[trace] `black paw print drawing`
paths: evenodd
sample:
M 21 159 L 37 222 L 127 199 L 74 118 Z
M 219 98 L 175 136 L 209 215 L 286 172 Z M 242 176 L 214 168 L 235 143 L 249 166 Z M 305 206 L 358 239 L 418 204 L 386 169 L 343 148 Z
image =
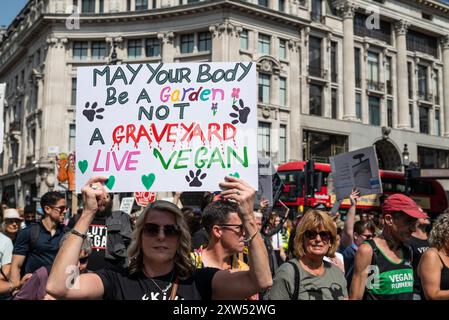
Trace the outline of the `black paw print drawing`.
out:
M 239 99 L 239 102 L 240 108 L 234 104 L 232 107 L 237 113 L 230 113 L 230 116 L 233 118 L 237 118 L 239 119 L 235 119 L 230 123 L 235 124 L 236 124 L 240 122 L 242 123 L 246 123 L 250 112 L 250 108 L 249 107 L 245 107 L 242 99 Z
M 96 118 L 99 119 L 103 119 L 103 115 L 98 114 L 104 112 L 104 108 L 95 109 L 97 108 L 97 102 L 94 102 L 91 107 L 89 102 L 86 102 L 85 106 L 86 110 L 83 111 L 83 115 L 87 118 L 89 122 L 93 122 L 95 117 Z
M 202 186 L 202 182 L 199 180 L 203 180 L 207 175 L 208 174 L 204 173 L 201 175 L 201 169 L 198 169 L 194 175 L 194 173 L 191 169 L 189 172 L 189 175 L 186 175 L 185 177 L 187 182 L 189 182 L 189 186 L 194 187 L 198 187 Z M 190 175 L 190 178 L 189 176 Z

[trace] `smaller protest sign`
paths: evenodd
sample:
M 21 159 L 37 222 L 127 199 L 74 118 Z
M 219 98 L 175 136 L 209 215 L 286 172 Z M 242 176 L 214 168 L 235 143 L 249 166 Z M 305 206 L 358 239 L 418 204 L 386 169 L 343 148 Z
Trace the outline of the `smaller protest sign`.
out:
M 157 197 L 157 193 L 155 192 L 135 192 L 134 195 L 136 202 L 139 206 L 146 206 L 150 203 L 154 202 L 155 201 Z
M 340 154 L 330 158 L 330 162 L 332 170 L 333 184 L 337 200 L 341 200 L 349 196 L 353 188 L 357 188 L 360 192 L 360 195 L 381 194 L 382 192 L 382 186 L 379 173 L 378 162 L 375 148 L 372 146 L 365 148 L 356 150 L 351 152 Z
M 126 212 L 128 215 L 131 214 L 132 209 L 134 202 L 134 197 L 126 197 L 122 199 L 120 207 L 120 211 Z

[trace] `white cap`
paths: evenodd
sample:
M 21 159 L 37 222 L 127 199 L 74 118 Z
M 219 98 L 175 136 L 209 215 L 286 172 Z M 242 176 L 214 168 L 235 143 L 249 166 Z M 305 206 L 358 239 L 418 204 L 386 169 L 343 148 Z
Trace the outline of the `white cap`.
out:
M 9 208 L 4 210 L 3 217 L 5 219 L 23 219 L 20 215 L 18 211 L 16 209 L 12 208 Z

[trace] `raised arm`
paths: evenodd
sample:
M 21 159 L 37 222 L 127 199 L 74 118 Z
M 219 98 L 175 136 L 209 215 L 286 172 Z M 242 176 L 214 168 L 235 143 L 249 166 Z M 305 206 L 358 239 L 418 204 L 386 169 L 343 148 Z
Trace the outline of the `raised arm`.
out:
M 235 201 L 239 203 L 241 211 L 241 219 L 244 226 L 247 242 L 249 249 L 249 270 L 237 272 L 221 271 L 217 272 L 212 281 L 212 299 L 244 299 L 268 288 L 272 285 L 272 279 L 269 265 L 267 252 L 261 235 L 258 231 L 257 225 L 255 221 L 253 211 L 255 194 L 255 190 L 248 185 L 244 180 L 233 177 L 226 177 L 224 182 L 219 185 L 224 189 L 222 196 L 226 199 Z
M 341 238 L 341 245 L 345 247 L 348 247 L 352 245 L 353 241 L 353 229 L 355 221 L 355 217 L 357 201 L 358 201 L 360 192 L 356 189 L 354 189 L 351 193 L 349 197 L 351 204 L 351 205 L 348 211 L 343 230 Z
M 424 294 L 427 300 L 449 300 L 449 290 L 440 290 L 441 274 L 442 264 L 440 258 L 438 257 L 438 253 L 435 249 L 431 248 L 424 253 L 420 260 L 418 268 L 418 273 L 420 277 Z
M 57 298 L 72 299 L 98 299 L 102 298 L 104 291 L 103 283 L 100 277 L 96 274 L 90 273 L 79 275 L 78 263 L 79 255 L 83 241 L 82 237 L 72 233 L 63 243 L 59 251 L 52 268 L 47 283 L 46 289 L 49 294 Z M 89 227 L 98 209 L 98 205 L 97 201 L 106 196 L 106 192 L 102 184 L 107 178 L 103 177 L 95 177 L 90 179 L 86 185 L 82 188 L 84 207 L 83 213 L 73 229 L 82 234 L 87 234 Z
M 350 300 L 361 300 L 363 297 L 365 289 L 365 284 L 367 279 L 368 271 L 368 267 L 370 266 L 372 257 L 373 251 L 370 245 L 366 244 L 362 244 L 358 249 L 355 259 L 354 266 L 354 271 L 349 296 Z

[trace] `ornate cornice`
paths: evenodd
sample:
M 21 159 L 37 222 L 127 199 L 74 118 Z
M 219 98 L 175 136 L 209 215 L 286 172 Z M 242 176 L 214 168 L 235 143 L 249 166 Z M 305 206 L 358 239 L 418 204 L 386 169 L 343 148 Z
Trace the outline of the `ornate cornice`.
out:
M 345 0 L 333 0 L 333 5 L 340 17 L 344 19 L 353 19 L 356 7 L 355 3 L 351 1 Z
M 447 35 L 443 35 L 440 39 L 441 45 L 442 45 L 442 49 L 449 49 L 449 34 L 445 34 Z
M 399 20 L 394 23 L 394 27 L 396 32 L 397 37 L 399 35 L 406 35 L 408 29 L 410 25 L 411 24 L 407 21 L 403 20 Z

